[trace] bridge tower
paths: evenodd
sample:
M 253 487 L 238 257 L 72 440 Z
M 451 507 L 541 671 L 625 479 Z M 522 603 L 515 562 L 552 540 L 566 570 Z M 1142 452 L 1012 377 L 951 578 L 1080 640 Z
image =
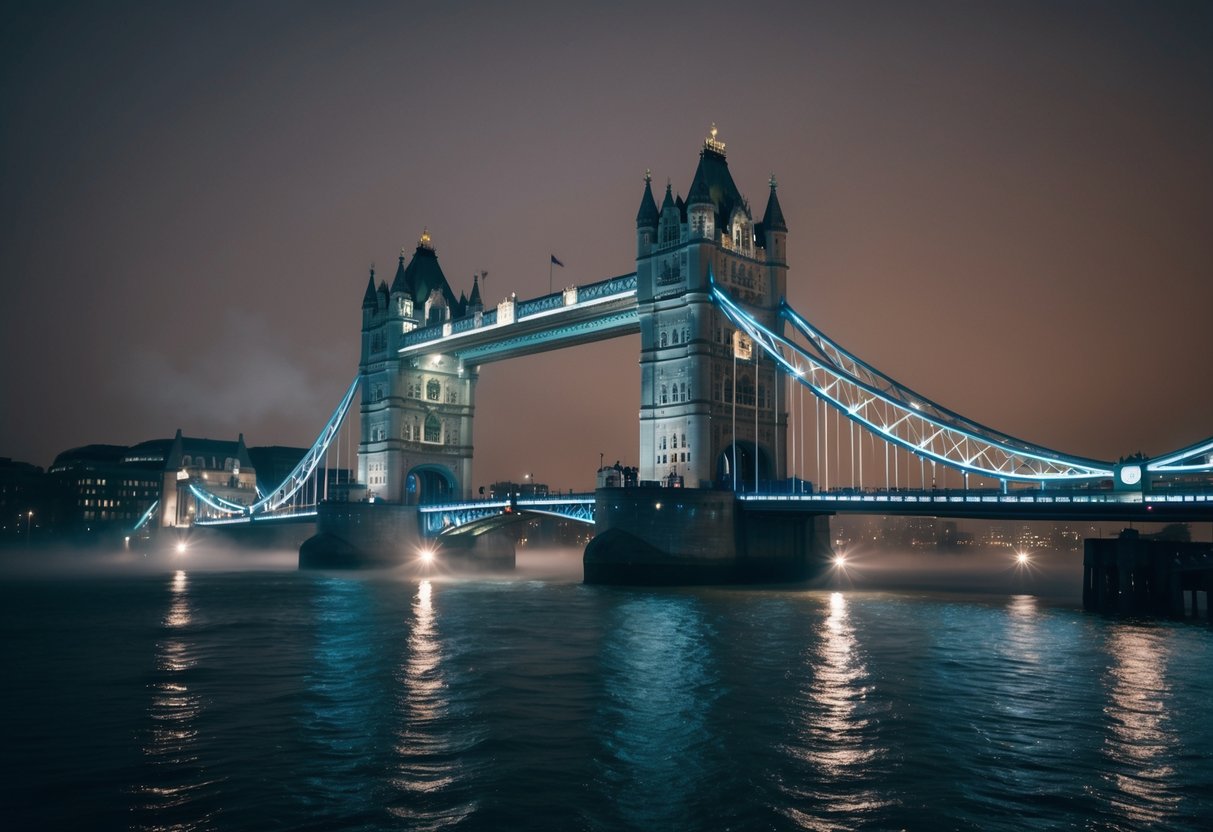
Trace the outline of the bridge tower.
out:
M 786 386 L 773 361 L 756 349 L 747 350 L 743 334 L 739 341 L 727 318 L 711 304 L 708 284 L 713 279 L 771 330 L 783 331 L 777 308 L 786 291 L 786 227 L 772 175 L 764 219 L 755 224 L 749 204 L 736 187 L 727 164 L 725 146 L 714 126 L 700 151 L 699 162 L 685 201 L 667 185 L 660 211 L 655 202 L 648 172 L 637 220 L 637 294 L 641 336 L 640 480 L 697 487 L 736 483 L 739 490 L 753 490 L 754 482 L 786 478 Z
M 406 333 L 420 326 L 440 324 L 480 309 L 479 286 L 474 284 L 471 298 L 455 297 L 441 269 L 428 230 L 422 235 L 407 267 L 402 249 L 392 287 L 381 281 L 377 287 L 372 269 L 362 304 L 361 385 L 361 435 L 358 478 L 366 487 L 368 498 L 407 504 L 428 501 L 471 497 L 472 433 L 476 367 L 465 367 L 456 356 L 435 354 L 401 360 L 397 354 Z

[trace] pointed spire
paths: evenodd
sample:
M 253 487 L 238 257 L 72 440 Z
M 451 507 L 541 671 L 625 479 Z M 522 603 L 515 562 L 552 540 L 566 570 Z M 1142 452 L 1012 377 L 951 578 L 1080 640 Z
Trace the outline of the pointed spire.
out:
M 473 285 L 468 302 L 469 307 L 482 307 L 483 305 L 480 292 L 479 281 L 480 273 L 474 273 Z
M 657 228 L 659 217 L 657 207 L 651 189 L 651 174 L 647 169 L 644 176 L 645 186 L 636 220 L 638 229 L 651 228 Z
M 374 308 L 376 304 L 375 283 L 374 279 L 375 275 L 373 266 L 370 271 L 367 288 L 364 295 L 363 305 L 363 309 Z
M 776 193 L 777 183 L 773 172 L 770 178 L 770 192 L 762 223 L 765 230 L 787 232 L 787 226 Z
M 672 193 L 672 186 L 668 180 L 663 202 L 661 208 L 663 213 L 668 208 L 673 208 L 675 205 Z
M 406 270 L 405 263 L 405 251 L 402 246 L 398 261 L 398 266 L 391 288 L 391 292 L 409 292 L 405 274 Z

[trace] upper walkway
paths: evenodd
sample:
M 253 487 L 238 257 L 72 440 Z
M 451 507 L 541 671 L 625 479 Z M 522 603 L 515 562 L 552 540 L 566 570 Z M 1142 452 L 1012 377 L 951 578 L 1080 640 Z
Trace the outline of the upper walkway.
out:
M 399 353 L 402 358 L 438 353 L 457 356 L 467 364 L 481 364 L 518 357 L 639 332 L 637 305 L 637 275 L 631 273 L 579 287 L 575 286 L 523 302 L 512 296 L 498 304 L 497 308 L 441 324 L 417 329 L 407 334 Z

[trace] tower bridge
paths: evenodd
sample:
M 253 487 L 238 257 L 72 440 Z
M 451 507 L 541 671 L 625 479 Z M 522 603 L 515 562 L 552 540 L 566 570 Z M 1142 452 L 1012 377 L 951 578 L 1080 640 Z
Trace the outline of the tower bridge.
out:
M 341 501 L 393 507 L 408 514 L 417 536 L 478 536 L 516 517 L 544 510 L 596 525 L 598 536 L 587 552 L 587 572 L 595 551 L 610 561 L 630 546 L 680 563 L 701 556 L 711 539 L 663 549 L 678 529 L 693 539 L 689 523 L 724 534 L 735 557 L 745 559 L 748 543 L 812 548 L 829 514 L 843 512 L 1029 519 L 1213 520 L 1213 437 L 1160 456 L 1099 460 L 1049 449 L 978 423 L 914 391 L 866 362 L 829 337 L 787 302 L 786 224 L 772 174 L 759 219 L 730 176 L 725 145 L 713 130 L 703 145 L 685 198 L 667 183 L 659 206 L 647 172 L 636 219 L 636 271 L 526 300 L 512 295 L 486 308 L 476 277 L 469 295 L 456 297 L 440 267 L 436 247 L 426 231 L 407 264 L 403 250 L 391 285 L 371 274 L 363 297 L 360 372 L 315 444 L 284 484 L 246 507 L 200 491 L 211 516 L 198 522 L 244 522 L 321 508 L 328 491 L 315 483 L 358 391 L 357 484 L 338 495 Z M 600 490 L 592 511 L 588 494 L 547 506 L 471 499 L 476 380 L 485 364 L 636 333 L 639 337 L 640 402 L 638 448 L 640 489 Z M 936 479 L 949 471 L 958 488 L 936 489 Z M 684 486 L 664 499 L 658 484 Z M 696 519 L 677 522 L 674 504 Z

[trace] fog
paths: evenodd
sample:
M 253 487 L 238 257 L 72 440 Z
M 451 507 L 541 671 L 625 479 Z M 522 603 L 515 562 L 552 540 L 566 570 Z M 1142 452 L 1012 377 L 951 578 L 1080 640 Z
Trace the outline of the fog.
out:
M 1047 551 L 1025 552 L 1026 559 L 1021 562 L 1014 550 L 1007 548 L 958 552 L 915 552 L 855 549 L 840 553 L 845 562 L 831 565 L 827 572 L 812 583 L 815 587 L 838 589 L 934 591 L 956 593 L 1028 594 L 1070 601 L 1081 601 L 1083 555 L 1081 551 L 1073 552 Z
M 1028 594 L 1076 602 L 1081 598 L 1082 552 L 1028 552 L 1026 562 L 1018 563 L 1015 551 L 1007 548 L 958 552 L 913 552 L 855 548 L 843 552 L 844 563 L 828 563 L 824 572 L 806 584 L 809 589 L 918 591 L 969 594 Z M 265 549 L 240 548 L 209 540 L 187 542 L 183 552 L 173 547 L 144 551 L 131 548 L 69 547 L 0 548 L 0 579 L 31 578 L 39 579 L 152 575 L 185 570 L 193 572 L 297 571 L 298 551 L 293 548 Z M 394 568 L 329 573 L 358 579 L 377 578 L 447 582 L 486 580 L 579 583 L 583 575 L 581 548 L 521 546 L 517 550 L 516 569 L 491 572 L 471 572 L 444 564 L 440 549 L 433 563 L 412 560 Z

